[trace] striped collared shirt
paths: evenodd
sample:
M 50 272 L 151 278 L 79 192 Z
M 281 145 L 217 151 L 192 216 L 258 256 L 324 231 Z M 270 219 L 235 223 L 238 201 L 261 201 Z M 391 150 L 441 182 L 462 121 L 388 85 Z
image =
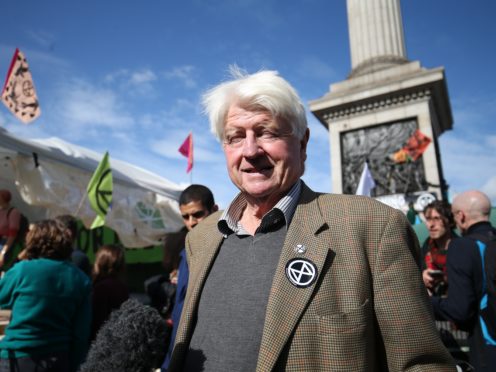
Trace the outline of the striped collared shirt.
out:
M 278 224 L 281 216 L 284 220 L 286 227 L 288 227 L 294 214 L 301 191 L 302 180 L 298 180 L 292 187 L 288 193 L 283 197 L 279 201 L 274 207 L 263 216 L 260 226 L 256 231 L 265 231 L 266 227 L 275 223 Z M 218 223 L 218 229 L 225 237 L 233 232 L 238 235 L 250 235 L 243 227 L 240 222 L 241 216 L 247 204 L 247 202 L 244 194 L 240 192 L 234 199 L 226 209 L 221 216 Z

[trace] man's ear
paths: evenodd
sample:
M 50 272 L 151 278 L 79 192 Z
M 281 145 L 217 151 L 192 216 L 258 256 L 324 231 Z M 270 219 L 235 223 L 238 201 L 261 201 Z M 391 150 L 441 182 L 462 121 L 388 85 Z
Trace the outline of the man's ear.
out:
M 302 154 L 303 161 L 305 161 L 307 157 L 306 151 L 308 142 L 309 140 L 310 131 L 308 127 L 307 126 L 305 133 L 303 137 L 300 141 L 300 145 Z
M 217 204 L 214 204 L 214 205 L 211 210 L 211 213 L 213 213 L 217 211 L 219 210 L 217 209 L 219 209 Z

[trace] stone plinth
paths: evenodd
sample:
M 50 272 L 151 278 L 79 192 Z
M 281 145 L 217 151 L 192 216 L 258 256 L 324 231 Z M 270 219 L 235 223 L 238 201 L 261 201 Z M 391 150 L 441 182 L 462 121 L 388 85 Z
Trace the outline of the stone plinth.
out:
M 409 193 L 417 191 L 431 191 L 442 197 L 445 188 L 437 141 L 438 135 L 452 127 L 452 117 L 443 68 L 426 69 L 421 67 L 419 62 L 410 62 L 357 76 L 330 86 L 330 92 L 320 98 L 309 103 L 311 110 L 321 123 L 329 129 L 333 193 L 354 193 L 365 161 L 368 160 L 372 174 L 379 184 L 376 191 L 376 196 L 399 193 Z M 433 141 L 418 161 L 402 165 L 393 164 L 387 157 L 401 148 L 417 128 Z

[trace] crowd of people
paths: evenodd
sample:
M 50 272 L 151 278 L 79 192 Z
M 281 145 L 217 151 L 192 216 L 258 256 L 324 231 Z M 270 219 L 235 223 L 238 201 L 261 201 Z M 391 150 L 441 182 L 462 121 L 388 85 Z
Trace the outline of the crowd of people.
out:
M 24 239 L 24 248 L 14 259 L 14 265 L 4 272 L 0 282 L 0 308 L 11 311 L 10 321 L 0 342 L 0 371 L 77 371 L 86 356 L 91 341 L 112 312 L 120 307 L 129 297 L 129 291 L 122 275 L 125 269 L 124 252 L 122 247 L 110 245 L 100 246 L 95 257 L 95 262 L 91 266 L 86 254 L 74 248 L 76 219 L 68 215 L 32 223 Z M 3 224 L 2 230 L 15 237 L 17 232 L 15 222 L 6 229 Z M 0 195 L 11 195 L 7 190 L 2 190 Z M 9 216 L 7 224 L 13 219 Z M 14 248 L 8 245 L 9 250 Z
M 164 356 L 161 371 L 265 371 L 280 370 L 315 371 L 419 371 L 496 370 L 496 342 L 490 324 L 480 320 L 492 293 L 496 273 L 486 263 L 486 253 L 493 250 L 496 231 L 489 221 L 491 202 L 481 191 L 467 191 L 456 196 L 451 206 L 445 201 L 434 201 L 421 212 L 429 236 L 421 247 L 404 213 L 368 197 L 319 193 L 310 189 L 301 178 L 304 172 L 309 131 L 304 107 L 294 88 L 274 71 L 263 71 L 250 75 L 233 68 L 233 78 L 211 89 L 202 97 L 214 133 L 222 144 L 230 179 L 240 192 L 223 211 L 219 211 L 211 191 L 203 185 L 191 185 L 182 192 L 178 203 L 185 229 L 166 242 L 165 271 L 145 285 L 170 331 L 166 341 L 158 343 Z M 74 246 L 73 218 L 66 216 L 34 223 L 27 234 L 25 248 L 0 281 L 0 308 L 12 310 L 12 318 L 0 343 L 0 371 L 75 371 L 85 357 L 92 338 L 108 347 L 120 347 L 99 337 L 98 329 L 108 328 L 108 336 L 122 327 L 117 314 L 124 314 L 141 326 L 131 315 L 147 313 L 128 300 L 129 292 L 123 278 L 125 263 L 122 247 L 100 246 L 92 266 Z M 2 189 L 0 196 L 1 257 L 8 255 L 16 236 L 18 214 L 9 206 L 10 194 Z M 467 331 L 470 353 L 466 358 L 454 353 L 436 326 L 435 320 L 447 322 L 452 329 Z M 96 366 L 104 353 L 93 352 L 89 365 Z M 163 327 L 161 321 L 149 328 Z M 154 359 L 163 355 L 153 351 Z

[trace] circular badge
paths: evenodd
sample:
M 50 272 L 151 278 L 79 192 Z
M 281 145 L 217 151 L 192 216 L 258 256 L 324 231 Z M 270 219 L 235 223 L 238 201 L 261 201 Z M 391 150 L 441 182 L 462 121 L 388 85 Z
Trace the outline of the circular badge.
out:
M 316 280 L 317 276 L 317 268 L 315 264 L 311 261 L 307 259 L 296 258 L 289 261 L 286 265 L 286 275 L 291 284 L 299 288 L 305 288 L 310 286 Z

